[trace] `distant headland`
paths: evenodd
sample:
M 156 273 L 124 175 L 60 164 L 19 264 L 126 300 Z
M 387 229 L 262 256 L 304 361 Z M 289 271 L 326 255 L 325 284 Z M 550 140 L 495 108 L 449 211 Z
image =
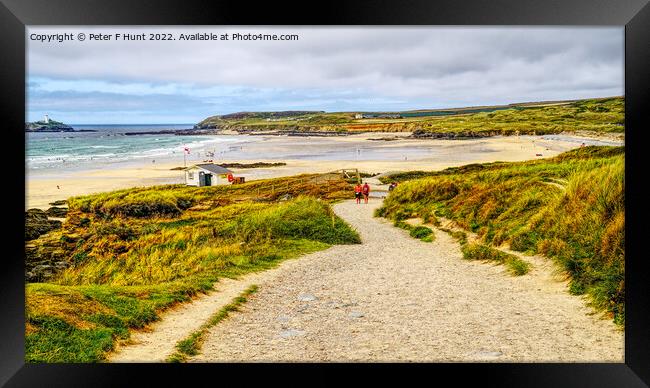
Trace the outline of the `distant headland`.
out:
M 177 134 L 216 134 L 233 133 L 253 135 L 334 136 L 366 132 L 410 132 L 412 138 L 433 139 L 462 139 L 503 135 L 543 135 L 567 133 L 624 138 L 625 129 L 624 110 L 624 96 L 571 100 L 523 102 L 500 105 L 437 109 L 424 109 L 389 112 L 359 112 L 290 111 L 272 112 L 241 112 L 207 117 L 195 125 L 193 130 Z
M 47 113 L 42 120 L 34 122 L 29 122 L 25 123 L 25 132 L 95 132 L 95 130 L 76 130 L 72 127 L 68 125 L 61 122 L 50 119 Z

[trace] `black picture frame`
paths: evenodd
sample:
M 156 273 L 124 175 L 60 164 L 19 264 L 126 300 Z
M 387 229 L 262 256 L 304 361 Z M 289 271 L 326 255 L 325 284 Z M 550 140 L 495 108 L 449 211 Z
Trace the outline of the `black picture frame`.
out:
M 2 93 L 2 134 L 5 150 L 2 154 L 5 206 L 0 293 L 2 310 L 0 350 L 0 383 L 9 386 L 112 386 L 151 385 L 153 377 L 166 386 L 178 381 L 189 385 L 195 378 L 207 378 L 211 385 L 224 382 L 229 375 L 244 383 L 256 375 L 270 382 L 276 378 L 307 384 L 326 381 L 343 382 L 340 372 L 369 372 L 376 378 L 383 379 L 393 375 L 402 381 L 416 373 L 429 382 L 451 378 L 455 386 L 473 382 L 486 386 L 533 386 L 642 387 L 650 384 L 650 274 L 642 244 L 647 227 L 648 212 L 643 189 L 648 126 L 646 117 L 650 107 L 650 7 L 647 0 L 575 0 L 571 1 L 499 0 L 428 1 L 412 0 L 399 2 L 371 1 L 311 3 L 303 2 L 267 2 L 179 0 L 0 0 L 0 89 Z M 183 364 L 67 364 L 33 365 L 24 363 L 24 250 L 23 235 L 25 172 L 24 167 L 25 77 L 25 25 L 95 25 L 465 25 L 556 25 L 625 26 L 626 172 L 626 303 L 625 364 L 592 363 L 486 364 L 300 364 L 310 380 L 296 380 L 294 375 L 297 365 Z M 258 373 L 247 372 L 252 367 L 259 369 Z

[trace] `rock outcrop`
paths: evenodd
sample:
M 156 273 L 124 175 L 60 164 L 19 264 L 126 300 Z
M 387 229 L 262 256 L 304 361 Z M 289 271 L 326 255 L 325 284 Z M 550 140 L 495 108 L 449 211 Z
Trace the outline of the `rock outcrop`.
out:
M 74 132 L 75 130 L 71 127 L 61 122 L 50 120 L 46 122 L 44 121 L 39 121 L 35 122 L 25 123 L 25 132 Z
M 413 131 L 411 135 L 412 138 L 425 139 L 461 139 L 478 138 L 482 138 L 496 136 L 503 134 L 497 131 L 490 131 L 476 132 L 470 131 L 448 132 L 441 132 L 427 131 L 420 129 L 416 129 L 418 130 Z
M 52 207 L 51 207 L 46 211 L 45 212 L 49 218 L 50 217 L 62 218 L 66 217 L 68 210 L 67 208 L 54 206 Z
M 26 282 L 43 282 L 48 280 L 71 264 L 66 259 L 65 253 L 59 243 L 53 242 L 34 244 L 28 242 L 25 246 L 25 269 L 26 267 L 25 278 Z
M 25 212 L 25 241 L 36 239 L 40 236 L 51 231 L 52 230 L 61 228 L 63 222 L 56 220 L 49 220 L 46 212 L 40 209 L 30 209 Z
M 47 216 L 58 217 L 65 217 L 68 209 L 59 207 L 52 207 L 45 211 L 38 209 L 30 209 L 25 212 L 25 266 L 26 270 L 25 275 L 26 282 L 41 282 L 46 281 L 70 265 L 67 259 L 66 249 L 71 249 L 65 244 L 73 244 L 75 240 L 66 235 L 64 240 L 59 234 L 47 235 L 48 233 L 62 228 L 62 222 L 58 220 L 51 220 Z M 37 241 L 31 241 L 37 239 Z

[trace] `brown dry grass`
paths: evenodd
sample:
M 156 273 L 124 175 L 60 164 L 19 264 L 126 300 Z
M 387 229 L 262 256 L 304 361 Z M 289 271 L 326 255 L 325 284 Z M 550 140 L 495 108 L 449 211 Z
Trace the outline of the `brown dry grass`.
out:
M 88 329 L 95 328 L 95 324 L 84 319 L 83 317 L 99 313 L 112 315 L 115 312 L 95 300 L 88 299 L 80 293 L 72 292 L 67 293 L 51 294 L 31 294 L 26 301 L 26 307 L 28 311 L 38 312 L 39 315 L 45 315 L 59 318 L 71 325 L 81 329 Z M 33 331 L 37 330 L 33 326 L 28 323 L 27 331 L 32 326 Z

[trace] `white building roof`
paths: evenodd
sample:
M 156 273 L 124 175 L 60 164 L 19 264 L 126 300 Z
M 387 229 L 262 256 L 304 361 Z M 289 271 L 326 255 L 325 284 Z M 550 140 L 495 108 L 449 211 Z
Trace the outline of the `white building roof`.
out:
M 209 163 L 210 164 L 198 164 L 187 168 L 184 170 L 188 170 L 192 169 L 197 168 L 209 171 L 216 174 L 225 174 L 232 173 L 232 171 L 218 165 Z

